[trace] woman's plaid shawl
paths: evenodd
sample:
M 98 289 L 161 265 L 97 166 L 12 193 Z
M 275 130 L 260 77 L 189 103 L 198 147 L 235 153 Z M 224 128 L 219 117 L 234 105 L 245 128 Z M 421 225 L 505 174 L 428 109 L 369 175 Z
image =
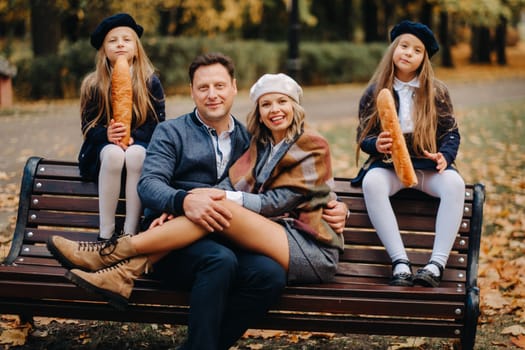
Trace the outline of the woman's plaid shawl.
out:
M 288 148 L 269 175 L 263 182 L 256 185 L 255 170 L 257 163 L 258 147 L 267 147 L 252 141 L 248 150 L 235 163 L 229 170 L 230 181 L 236 190 L 253 193 L 262 193 L 270 189 L 285 187 L 304 196 L 304 201 L 290 212 L 283 213 L 283 217 L 293 218 L 295 227 L 300 230 L 311 234 L 315 239 L 328 245 L 343 249 L 343 242 L 342 235 L 335 233 L 332 229 L 322 218 L 322 212 L 323 208 L 333 195 L 331 191 L 333 184 L 329 146 L 326 140 L 314 130 L 305 126 L 303 133 L 298 136 L 295 141 L 282 146 Z

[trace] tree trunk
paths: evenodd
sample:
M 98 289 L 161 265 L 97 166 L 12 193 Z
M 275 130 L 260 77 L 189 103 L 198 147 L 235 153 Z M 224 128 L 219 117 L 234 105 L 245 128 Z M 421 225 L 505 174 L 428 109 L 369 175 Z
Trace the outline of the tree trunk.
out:
M 449 38 L 448 22 L 448 12 L 444 11 L 440 11 L 439 37 L 441 44 L 441 63 L 443 67 L 452 68 L 454 66 L 451 54 L 451 46 Z
M 290 10 L 289 19 L 289 25 L 288 48 L 288 59 L 287 66 L 289 75 L 300 83 L 300 78 L 299 76 L 301 68 L 300 66 L 299 47 L 299 38 L 300 28 L 299 15 L 298 0 L 292 0 L 292 5 Z
M 496 51 L 497 57 L 497 61 L 499 65 L 507 65 L 506 52 L 506 41 L 507 19 L 501 15 L 500 22 L 497 27 L 496 30 L 495 40 L 494 44 Z
M 35 57 L 40 56 L 44 56 L 58 53 L 61 32 L 60 13 L 55 1 L 51 0 L 30 0 L 31 14 L 31 28 L 33 53 Z
M 363 21 L 364 37 L 366 43 L 370 42 L 379 41 L 378 26 L 378 9 L 374 1 L 367 0 L 362 2 Z
M 430 28 L 432 28 L 432 16 L 433 8 L 434 6 L 428 2 L 425 2 L 422 7 L 420 18 L 421 23 L 425 24 L 426 25 Z
M 342 18 L 341 23 L 343 34 L 343 39 L 351 41 L 355 38 L 353 38 L 354 26 L 354 21 L 351 20 L 352 12 L 352 1 L 343 1 Z
M 386 38 L 387 42 L 390 42 L 390 31 L 393 26 L 399 21 L 395 15 L 395 5 L 388 1 L 383 1 L 383 21 L 379 35 L 379 37 L 383 39 Z
M 491 63 L 490 56 L 491 48 L 490 33 L 489 28 L 481 26 L 475 26 L 472 28 L 471 51 L 471 59 L 470 59 L 472 63 Z

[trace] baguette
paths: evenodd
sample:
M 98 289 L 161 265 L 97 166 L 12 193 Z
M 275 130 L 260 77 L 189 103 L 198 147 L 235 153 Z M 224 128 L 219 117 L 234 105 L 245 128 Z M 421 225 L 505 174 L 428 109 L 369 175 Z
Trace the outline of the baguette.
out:
M 127 59 L 123 56 L 118 56 L 118 57 L 114 65 L 111 80 L 111 100 L 113 115 L 113 119 L 117 122 L 123 123 L 126 127 L 126 136 L 122 138 L 121 143 L 127 146 L 129 145 L 130 139 L 132 116 L 132 108 L 133 104 L 132 97 L 132 86 L 130 68 Z
M 401 128 L 397 114 L 394 100 L 391 92 L 387 89 L 382 89 L 377 96 L 377 108 L 381 123 L 382 130 L 390 132 L 391 136 L 393 140 L 391 149 L 392 153 L 391 155 L 395 171 L 400 181 L 407 187 L 414 187 L 418 182 Z

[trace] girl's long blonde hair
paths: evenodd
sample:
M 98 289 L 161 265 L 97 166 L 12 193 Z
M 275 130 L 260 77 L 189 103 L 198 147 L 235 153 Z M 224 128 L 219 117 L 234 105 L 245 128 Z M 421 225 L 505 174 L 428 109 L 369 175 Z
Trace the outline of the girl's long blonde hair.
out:
M 108 126 L 112 117 L 111 98 L 111 74 L 112 68 L 102 46 L 98 51 L 96 55 L 96 65 L 95 70 L 87 75 L 84 79 L 81 85 L 80 96 L 80 101 L 81 111 L 84 111 L 89 101 L 96 97 L 98 105 L 96 117 L 82 129 L 84 137 L 90 128 L 102 122 L 101 118 L 105 118 L 104 124 Z M 132 74 L 133 106 L 133 124 L 135 129 L 145 123 L 149 113 L 155 118 L 157 118 L 156 112 L 151 100 L 151 94 L 149 93 L 148 84 L 155 71 L 154 67 L 147 55 L 136 33 L 132 31 L 136 46 L 136 55 L 133 59 L 131 70 Z
M 417 156 L 423 156 L 423 150 L 427 150 L 432 153 L 437 152 L 436 134 L 438 126 L 438 119 L 439 117 L 436 105 L 436 97 L 440 98 L 445 92 L 444 85 L 435 79 L 434 73 L 431 62 L 427 53 L 425 53 L 424 58 L 416 73 L 419 81 L 419 88 L 415 90 L 414 103 L 414 130 L 412 136 L 412 151 Z M 358 146 L 356 152 L 356 163 L 359 158 L 360 147 L 359 146 L 368 135 L 371 130 L 380 123 L 378 113 L 375 102 L 378 94 L 381 89 L 386 88 L 393 92 L 394 79 L 395 75 L 395 66 L 393 60 L 393 54 L 400 40 L 400 35 L 391 43 L 376 70 L 369 83 L 369 87 L 374 84 L 375 88 L 373 92 L 373 104 L 374 108 L 370 108 L 366 113 L 370 113 L 360 121 L 358 141 Z
M 247 116 L 247 129 L 254 139 L 265 145 L 272 142 L 273 138 L 271 132 L 260 120 L 259 104 L 257 100 L 254 107 Z M 293 99 L 289 97 L 291 103 L 293 108 L 293 119 L 291 125 L 288 127 L 285 138 L 287 142 L 293 141 L 302 132 L 305 118 L 305 110 L 300 104 Z

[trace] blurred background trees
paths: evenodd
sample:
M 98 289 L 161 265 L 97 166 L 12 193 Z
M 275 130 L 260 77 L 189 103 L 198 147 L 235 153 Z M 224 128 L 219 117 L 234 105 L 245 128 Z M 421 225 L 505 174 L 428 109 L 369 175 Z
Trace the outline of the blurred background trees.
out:
M 470 62 L 506 64 L 505 48 L 519 41 L 518 29 L 525 5 L 525 0 L 225 0 L 25 0 L 0 0 L 0 55 L 19 67 L 19 73 L 15 80 L 18 95 L 36 98 L 75 96 L 79 82 L 84 74 L 93 68 L 94 50 L 89 47 L 88 36 L 101 19 L 116 12 L 129 12 L 146 29 L 143 42 L 169 90 L 176 91 L 178 84 L 186 83 L 185 73 L 188 61 L 199 51 L 214 50 L 226 51 L 236 59 L 238 66 L 247 66 L 238 72 L 252 81 L 258 74 L 266 71 L 287 69 L 287 48 L 290 24 L 290 10 L 295 3 L 298 10 L 300 40 L 301 78 L 305 84 L 364 81 L 369 77 L 388 42 L 388 33 L 393 25 L 403 19 L 409 19 L 425 23 L 434 31 L 442 47 L 434 63 L 449 67 L 455 66 L 449 49 L 462 42 L 470 45 Z

